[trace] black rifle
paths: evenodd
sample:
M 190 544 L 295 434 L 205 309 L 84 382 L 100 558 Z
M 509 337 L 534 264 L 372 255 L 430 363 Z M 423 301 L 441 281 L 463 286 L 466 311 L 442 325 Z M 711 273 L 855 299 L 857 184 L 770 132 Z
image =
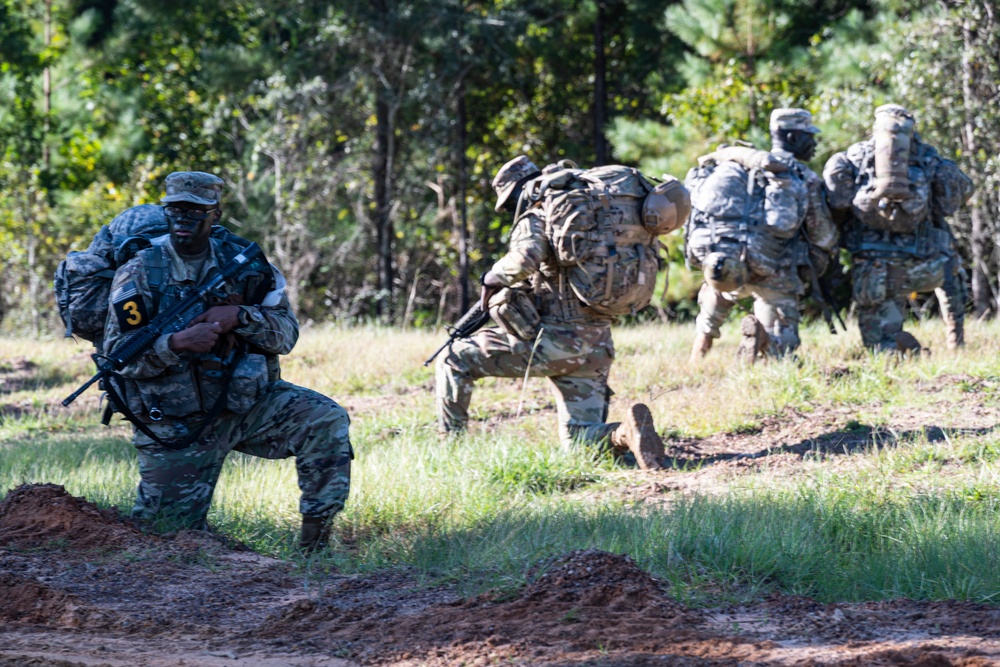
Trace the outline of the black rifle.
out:
M 810 256 L 812 246 L 803 226 L 799 232 L 798 238 L 799 248 L 799 256 L 798 265 L 806 267 L 813 297 L 818 303 L 825 321 L 831 334 L 836 335 L 837 330 L 833 320 L 834 315 L 843 330 L 847 332 L 847 328 L 833 301 L 825 283 L 819 279 L 817 272 Z M 839 263 L 831 258 L 831 263 L 839 267 Z M 827 276 L 833 267 L 827 267 Z
M 825 320 L 831 333 L 836 335 L 837 331 L 831 316 L 835 316 L 842 329 L 846 332 L 847 328 L 840 314 L 840 310 L 833 298 L 829 290 L 827 282 L 818 278 L 815 271 L 810 262 L 810 267 L 812 286 L 815 293 L 815 298 L 820 302 L 820 306 Z M 840 267 L 839 262 L 832 262 L 834 266 L 828 268 L 828 271 L 836 267 Z
M 481 302 L 477 301 L 473 307 L 472 306 L 455 325 L 451 327 L 446 327 L 449 334 L 449 339 L 432 355 L 422 364 L 425 366 L 429 365 L 446 347 L 450 347 L 455 340 L 469 337 L 483 326 L 490 320 L 490 315 L 488 311 L 484 311 L 481 307 Z
M 109 377 L 125 368 L 151 347 L 161 335 L 176 332 L 186 328 L 191 319 L 205 311 L 206 297 L 262 255 L 260 247 L 255 243 L 251 243 L 218 272 L 213 274 L 181 301 L 155 317 L 151 322 L 113 350 L 110 354 L 104 355 L 96 354 L 92 355 L 98 369 L 97 373 L 63 401 L 62 406 L 68 406 L 95 382 Z

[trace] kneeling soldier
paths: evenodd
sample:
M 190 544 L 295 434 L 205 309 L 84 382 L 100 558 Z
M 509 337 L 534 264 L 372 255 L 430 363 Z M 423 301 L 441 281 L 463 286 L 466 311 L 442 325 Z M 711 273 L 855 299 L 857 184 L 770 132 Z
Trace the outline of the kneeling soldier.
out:
M 282 274 L 261 258 L 205 304 L 206 310 L 182 330 L 164 336 L 120 374 L 126 415 L 135 420 L 134 445 L 137 449 L 141 476 L 133 516 L 146 519 L 168 517 L 188 527 L 203 528 L 224 458 L 233 450 L 270 459 L 295 457 L 301 494 L 299 509 L 302 516 L 300 547 L 309 553 L 325 546 L 332 517 L 343 509 L 349 490 L 352 453 L 347 412 L 330 398 L 281 380 L 277 355 L 289 353 L 298 339 L 298 324 L 286 298 Z M 169 230 L 115 272 L 104 343 L 108 353 L 161 312 L 180 300 L 211 273 L 232 260 L 248 242 L 229 234 L 224 241 L 212 236 L 212 226 L 220 217 L 221 178 L 202 172 L 174 172 L 166 178 L 166 195 L 162 200 Z

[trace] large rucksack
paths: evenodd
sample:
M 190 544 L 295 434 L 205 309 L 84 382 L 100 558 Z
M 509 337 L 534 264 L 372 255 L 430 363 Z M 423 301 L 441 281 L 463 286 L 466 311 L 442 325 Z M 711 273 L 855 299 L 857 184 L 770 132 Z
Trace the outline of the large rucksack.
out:
M 140 205 L 126 210 L 97 232 L 87 250 L 70 252 L 56 270 L 54 281 L 55 294 L 60 315 L 66 328 L 66 337 L 75 336 L 100 344 L 107 316 L 111 285 L 117 268 L 125 264 L 141 250 L 151 245 L 151 239 L 168 233 L 168 227 L 161 205 Z M 243 241 L 220 226 L 212 226 L 212 238 Z
M 934 177 L 934 168 L 938 160 L 936 151 L 925 145 L 917 145 L 909 154 L 908 172 L 909 188 L 908 198 L 890 201 L 879 196 L 879 181 L 876 174 L 877 148 L 873 139 L 860 145 L 860 155 L 854 156 L 858 163 L 858 170 L 855 182 L 856 189 L 852 204 L 857 219 L 864 225 L 875 230 L 906 234 L 916 233 L 920 225 L 929 219 L 931 210 L 931 183 Z
M 701 269 L 709 255 L 724 256 L 747 266 L 749 273 L 758 277 L 768 277 L 794 270 L 797 249 L 793 242 L 804 220 L 808 205 L 808 188 L 795 162 L 764 151 L 741 147 L 725 147 L 699 159 L 699 165 L 688 172 L 685 183 L 691 194 L 692 211 L 685 228 L 685 254 L 690 267 Z
M 523 200 L 529 207 L 540 206 L 546 223 L 546 233 L 562 271 L 560 277 L 583 303 L 599 314 L 613 316 L 633 313 L 647 306 L 652 298 L 658 266 L 658 236 L 679 228 L 687 214 L 689 198 L 683 184 L 671 177 L 655 186 L 636 169 L 615 164 L 581 171 L 570 163 L 561 163 L 546 167 L 541 176 L 525 184 Z

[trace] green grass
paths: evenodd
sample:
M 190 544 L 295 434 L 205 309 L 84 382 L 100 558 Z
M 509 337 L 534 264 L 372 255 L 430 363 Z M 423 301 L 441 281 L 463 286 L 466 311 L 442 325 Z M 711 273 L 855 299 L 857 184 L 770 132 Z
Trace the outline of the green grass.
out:
M 847 454 L 814 452 L 789 475 L 765 465 L 720 479 L 703 495 L 669 492 L 657 503 L 635 503 L 622 488 L 636 483 L 636 474 L 595 451 L 559 447 L 551 398 L 544 379 L 529 380 L 520 416 L 513 418 L 522 396 L 521 381 L 485 380 L 473 396 L 474 429 L 467 437 L 440 439 L 433 424 L 433 372 L 420 364 L 441 337 L 425 332 L 337 329 L 309 331 L 283 365 L 285 378 L 329 394 L 349 408 L 357 457 L 348 509 L 337 519 L 334 554 L 308 566 L 363 573 L 406 564 L 433 579 L 462 581 L 475 590 L 518 584 L 545 558 L 583 547 L 628 553 L 684 600 L 748 599 L 774 589 L 829 601 L 895 598 L 996 600 L 1000 577 L 995 554 L 1000 552 L 1000 433 L 986 428 L 962 433 L 919 428 L 948 425 L 965 411 L 993 407 L 1000 361 L 1000 324 L 972 324 L 966 353 L 944 351 L 942 329 L 933 323 L 914 329 L 935 355 L 901 364 L 861 352 L 855 332 L 833 338 L 821 327 L 807 327 L 799 358 L 742 369 L 732 364 L 736 338 L 733 325 L 703 364 L 688 363 L 691 328 L 650 325 L 616 331 L 617 359 L 612 374 L 612 420 L 633 400 L 648 401 L 661 430 L 677 437 L 704 437 L 714 433 L 759 434 L 764 419 L 781 414 L 839 411 L 829 430 L 863 435 L 878 425 L 878 446 Z M 55 482 L 102 505 L 129 511 L 137 479 L 136 459 L 124 427 L 102 428 L 93 392 L 75 412 L 57 404 L 89 372 L 84 347 L 66 341 L 0 341 L 0 358 L 34 362 L 34 372 L 25 377 L 23 361 L 0 364 L 0 493 L 24 482 Z M 298 521 L 295 465 L 233 454 L 224 468 L 209 520 L 219 530 L 263 553 L 300 562 L 292 549 Z M 641 476 L 642 483 L 677 480 L 707 471 L 694 464 L 656 476 Z M 906 411 L 919 410 L 925 421 L 894 434 L 889 427 Z

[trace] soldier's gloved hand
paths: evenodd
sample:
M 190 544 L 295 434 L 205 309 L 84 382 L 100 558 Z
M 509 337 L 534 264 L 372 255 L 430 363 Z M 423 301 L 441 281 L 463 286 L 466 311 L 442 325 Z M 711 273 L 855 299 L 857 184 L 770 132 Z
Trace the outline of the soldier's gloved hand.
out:
M 203 313 L 195 317 L 189 322 L 189 326 L 199 323 L 206 322 L 214 322 L 219 324 L 221 328 L 220 333 L 224 334 L 239 326 L 239 319 L 240 307 L 233 305 L 219 305 L 211 307 Z
M 210 351 L 217 341 L 222 331 L 221 325 L 217 322 L 202 322 L 172 334 L 169 340 L 169 348 L 175 352 L 190 352 L 201 353 Z
M 483 311 L 487 311 L 490 298 L 504 287 L 497 276 L 491 270 L 483 275 L 481 282 L 481 302 L 480 306 Z

